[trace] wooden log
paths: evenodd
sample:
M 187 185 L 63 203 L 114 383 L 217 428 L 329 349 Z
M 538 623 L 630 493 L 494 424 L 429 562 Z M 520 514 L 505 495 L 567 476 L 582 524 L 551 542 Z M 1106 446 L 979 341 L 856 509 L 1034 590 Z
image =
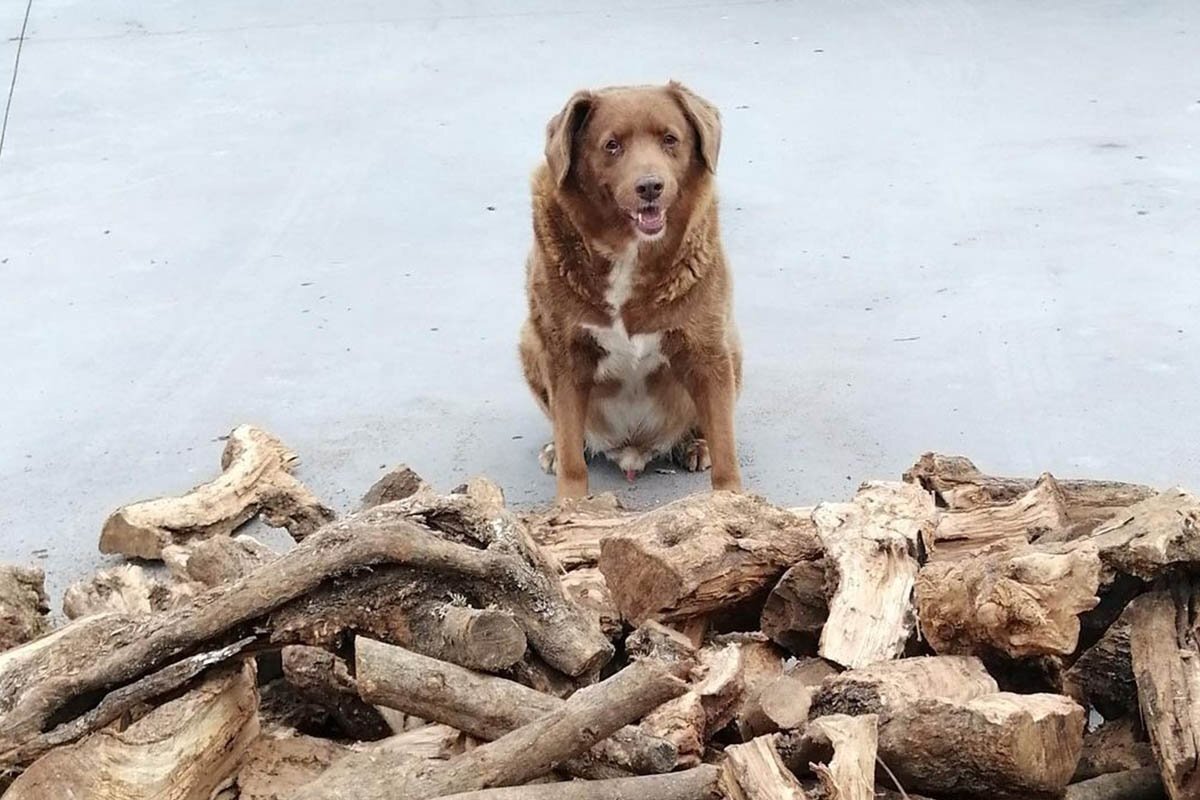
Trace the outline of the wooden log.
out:
M 706 743 L 713 735 L 732 722 L 741 706 L 745 693 L 745 682 L 743 654 L 737 643 L 704 647 L 697 655 L 697 665 L 692 674 L 693 682 L 686 693 L 649 713 L 641 725 L 645 730 L 674 744 L 677 750 L 677 761 L 680 766 L 693 766 L 701 761 Z
M 281 653 L 284 678 L 302 697 L 327 709 L 340 729 L 347 738 L 363 741 L 373 741 L 382 739 L 392 734 L 391 728 L 378 711 L 359 696 L 357 684 L 344 661 L 328 651 L 308 646 L 288 646 Z
M 1013 502 L 1035 486 L 1034 479 L 1001 477 L 984 474 L 970 461 L 963 457 L 926 453 L 904 475 L 904 481 L 916 483 L 935 493 L 939 506 L 954 510 L 963 510 Z M 1147 486 L 1109 481 L 1085 480 L 1059 480 L 1059 485 L 1072 526 L 1069 535 L 1072 539 L 1086 534 L 1118 511 L 1155 495 L 1156 491 Z
M 818 506 L 811 514 L 826 552 L 826 565 L 836 579 L 836 588 L 829 601 L 829 616 L 822 630 L 818 651 L 820 656 L 850 669 L 900 656 L 917 623 L 911 599 L 918 566 L 917 555 L 927 548 L 938 515 L 930 494 L 908 483 L 865 483 L 851 503 L 828 503 Z
M 1013 658 L 1053 654 L 1068 655 L 1076 649 L 1080 631 L 1079 614 L 1096 606 L 1100 575 L 1100 561 L 1094 546 L 1080 546 L 1060 552 L 1030 549 L 927 565 L 917 578 L 915 592 L 923 636 L 938 654 L 985 654 L 991 649 Z
M 259 733 L 253 662 L 247 661 L 216 672 L 193 691 L 154 710 L 124 731 L 105 730 L 75 744 L 55 749 L 31 765 L 5 793 L 6 800 L 43 800 L 50 797 L 85 798 L 92 800 L 208 800 L 215 790 L 231 778 L 247 748 Z
M 371 757 L 347 756 L 294 796 L 294 800 L 388 800 L 395 797 L 419 800 L 487 788 L 518 785 L 544 774 L 585 751 L 660 704 L 682 693 L 686 686 L 664 666 L 648 662 L 635 662 L 601 683 L 581 689 L 558 708 L 500 738 L 446 762 L 430 764 L 384 758 L 380 753 Z
M 1154 580 L 1175 565 L 1200 565 L 1200 499 L 1185 491 L 1172 489 L 1125 509 L 1098 527 L 1089 539 L 1096 546 L 1105 565 L 1114 570 L 1146 580 Z
M 593 622 L 565 600 L 557 580 L 535 554 L 524 551 L 513 519 L 497 519 L 486 548 L 451 541 L 406 517 L 396 504 L 369 511 L 328 527 L 267 566 L 260 568 L 231 586 L 216 588 L 167 613 L 135 618 L 112 614 L 78 620 L 62 632 L 0 655 L 0 753 L 15 750 L 47 728 L 51 720 L 66 722 L 76 714 L 72 701 L 99 692 L 109 692 L 161 668 L 219 637 L 254 628 L 281 605 L 314 590 L 326 580 L 353 570 L 392 563 L 464 580 L 470 579 L 518 619 L 534 647 L 552 664 L 576 675 L 590 671 L 611 657 L 612 647 Z
M 576 569 L 562 576 L 561 582 L 568 598 L 578 606 L 591 612 L 595 617 L 600 628 L 609 639 L 617 639 L 624 630 L 620 612 L 617 608 L 602 573 L 594 567 Z
M 770 593 L 763 607 L 760 626 L 762 631 L 780 645 L 796 655 L 816 655 L 821 631 L 829 614 L 828 597 L 837 586 L 827 586 L 827 573 L 825 559 L 799 562 L 787 570 Z
M 750 738 L 747 717 L 765 689 L 784 674 L 785 653 L 761 633 L 726 635 L 714 638 L 714 644 L 734 644 L 740 650 L 742 691 L 735 704 L 733 720 L 744 741 Z
M 174 580 L 180 583 L 196 582 L 208 587 L 233 583 L 258 568 L 278 558 L 279 554 L 266 545 L 247 535 L 241 534 L 230 537 L 220 536 L 179 545 L 168 545 L 162 549 L 162 558 Z
M 774 746 L 774 739 L 770 736 L 760 736 L 744 744 L 732 745 L 726 749 L 722 785 L 726 796 L 732 800 L 808 800 L 808 796 L 795 777 L 787 770 Z
M 1200 725 L 1200 654 L 1196 638 L 1199 592 L 1185 581 L 1176 581 L 1169 590 L 1157 591 L 1138 597 L 1131 605 L 1131 648 L 1133 669 L 1142 716 L 1159 768 L 1165 790 L 1170 800 L 1189 800 L 1200 796 L 1200 742 L 1196 739 Z
M 1152 766 L 1123 772 L 1106 774 L 1068 786 L 1061 800 L 1163 800 L 1165 796 L 1162 781 L 1157 769 Z
M 967 656 L 935 656 L 909 658 L 880 663 L 827 677 L 815 691 L 809 715 L 813 718 L 835 714 L 850 715 L 877 714 L 884 720 L 922 700 L 933 699 L 959 704 L 997 692 L 997 685 L 978 658 Z
M 999 693 L 979 697 L 962 704 L 926 699 L 907 706 L 879 725 L 879 754 L 904 787 L 923 792 L 989 798 L 1055 797 L 1062 792 L 1073 774 L 1081 752 L 1085 710 L 1063 696 L 1041 694 L 1021 695 Z
M 648 619 L 672 621 L 693 617 L 738 603 L 769 588 L 792 563 L 819 557 L 820 547 L 811 522 L 749 495 L 719 492 L 688 497 L 637 517 L 602 538 L 599 565 L 614 599 L 624 618 L 636 625 Z
M 349 747 L 330 740 L 290 733 L 285 735 L 261 736 L 251 744 L 237 773 L 236 800 L 288 800 L 292 792 L 315 779 L 334 762 L 349 752 Z
M 502 678 L 477 673 L 396 647 L 360 637 L 356 642 L 356 679 L 360 696 L 366 701 L 451 726 L 479 739 L 491 741 L 562 708 L 565 701 Z M 618 730 L 611 738 L 601 742 L 584 758 L 568 763 L 567 769 L 576 774 L 597 775 L 596 764 L 604 764 L 635 773 L 665 772 L 675 767 L 677 759 L 676 749 L 670 742 L 648 735 L 636 727 Z
M 297 542 L 333 519 L 335 515 L 291 474 L 299 458 L 274 436 L 254 426 L 243 425 L 231 431 L 222 458 L 222 475 L 178 497 L 166 497 L 123 506 L 113 513 L 104 524 L 100 539 L 100 552 L 147 559 L 159 559 L 164 546 L 228 534 L 259 514 L 272 527 L 285 527 Z
M 1062 490 L 1052 476 L 1044 473 L 1030 490 L 1008 503 L 982 506 L 965 510 L 946 512 L 940 515 L 934 535 L 935 545 L 930 555 L 930 561 L 949 561 L 975 555 L 1018 549 L 1036 541 L 1063 541 L 1069 537 L 1072 524 Z
M 1075 784 L 1105 774 L 1131 771 L 1146 767 L 1154 766 L 1154 754 L 1137 717 L 1106 720 L 1094 730 L 1085 733 L 1080 761 L 1072 780 Z
M 600 557 L 600 542 L 603 537 L 621 528 L 641 514 L 625 509 L 613 493 L 605 493 L 593 497 L 571 500 L 547 510 L 523 514 L 522 519 L 529 527 L 533 537 L 563 569 L 568 571 L 596 566 Z
M 626 638 L 625 649 L 628 657 L 655 660 L 667 663 L 689 665 L 696 663 L 697 650 L 689 637 L 682 632 L 649 619 L 636 629 Z
M 1066 692 L 1083 703 L 1094 706 L 1106 720 L 1136 714 L 1138 709 L 1137 688 L 1134 678 L 1130 643 L 1131 627 L 1131 614 L 1128 607 L 1095 644 L 1083 652 L 1065 674 Z
M 714 766 L 703 765 L 696 768 L 668 774 L 593 781 L 576 781 L 483 790 L 445 796 L 440 800 L 718 800 L 720 796 L 720 770 Z
M 92 614 L 108 612 L 131 614 L 148 614 L 167 610 L 197 594 L 205 586 L 191 582 L 167 584 L 152 577 L 141 566 L 126 564 L 96 572 L 91 576 L 71 584 L 64 594 L 63 613 L 69 619 L 75 619 Z
M 364 510 L 388 503 L 406 499 L 423 490 L 428 491 L 430 487 L 414 470 L 403 464 L 390 470 L 370 487 L 360 502 L 359 510 Z
M 44 585 L 44 572 L 39 568 L 8 565 L 0 565 L 0 652 L 16 647 L 37 638 L 50 630 L 48 618 L 49 607 Z
M 798 728 L 808 721 L 812 699 L 824 679 L 838 673 L 833 666 L 821 659 L 811 658 L 786 665 L 782 674 L 761 689 L 744 707 L 739 725 L 744 739 L 748 739 L 788 729 Z
M 832 715 L 813 720 L 806 729 L 806 735 L 827 742 L 834 753 L 829 763 L 810 766 L 824 789 L 823 796 L 836 800 L 875 800 L 874 783 L 875 767 L 878 745 L 878 718 L 872 714 L 859 716 Z

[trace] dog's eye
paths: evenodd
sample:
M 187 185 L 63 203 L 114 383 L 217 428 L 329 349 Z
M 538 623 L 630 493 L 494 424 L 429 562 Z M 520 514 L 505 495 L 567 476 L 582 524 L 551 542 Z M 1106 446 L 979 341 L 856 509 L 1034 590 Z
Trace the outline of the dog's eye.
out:
M 614 139 L 610 139 L 605 142 L 603 146 L 606 152 L 610 154 L 617 154 L 620 150 L 620 143 Z
M 678 144 L 679 140 L 676 136 L 670 133 L 666 133 L 662 138 L 663 144 L 668 147 L 672 147 Z

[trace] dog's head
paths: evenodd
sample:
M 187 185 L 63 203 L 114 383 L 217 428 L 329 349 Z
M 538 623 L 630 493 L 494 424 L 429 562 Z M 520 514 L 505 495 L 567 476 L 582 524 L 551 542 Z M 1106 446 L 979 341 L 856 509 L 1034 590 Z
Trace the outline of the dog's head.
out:
M 638 239 L 654 240 L 665 234 L 673 206 L 691 183 L 716 170 L 721 134 L 720 115 L 714 106 L 674 80 L 663 87 L 615 87 L 601 90 L 577 92 L 548 124 L 545 154 L 551 174 L 559 187 L 569 187 L 583 195 L 593 208 L 616 225 L 622 225 Z

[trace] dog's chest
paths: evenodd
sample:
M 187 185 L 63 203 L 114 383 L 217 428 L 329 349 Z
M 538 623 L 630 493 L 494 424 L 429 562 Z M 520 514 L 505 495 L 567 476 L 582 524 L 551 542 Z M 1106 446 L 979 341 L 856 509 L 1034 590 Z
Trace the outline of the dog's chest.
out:
M 621 317 L 621 310 L 632 293 L 634 274 L 637 267 L 637 250 L 635 245 L 615 260 L 609 274 L 608 286 L 605 297 L 611 315 L 609 325 L 584 325 L 604 354 L 598 361 L 594 378 L 598 382 L 617 381 L 625 392 L 643 390 L 648 377 L 667 362 L 661 350 L 662 333 L 647 333 L 629 334 Z

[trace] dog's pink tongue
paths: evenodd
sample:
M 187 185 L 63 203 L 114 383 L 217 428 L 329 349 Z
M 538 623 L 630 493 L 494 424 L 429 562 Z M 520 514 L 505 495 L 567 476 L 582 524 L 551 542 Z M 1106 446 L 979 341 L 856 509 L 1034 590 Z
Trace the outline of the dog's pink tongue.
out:
M 631 469 L 625 471 L 625 476 L 628 482 L 632 483 L 635 482 L 637 475 L 637 471 Z
M 651 234 L 656 233 L 662 229 L 664 225 L 664 215 L 661 209 L 656 208 L 654 209 L 640 210 L 637 214 L 637 225 L 643 232 Z

